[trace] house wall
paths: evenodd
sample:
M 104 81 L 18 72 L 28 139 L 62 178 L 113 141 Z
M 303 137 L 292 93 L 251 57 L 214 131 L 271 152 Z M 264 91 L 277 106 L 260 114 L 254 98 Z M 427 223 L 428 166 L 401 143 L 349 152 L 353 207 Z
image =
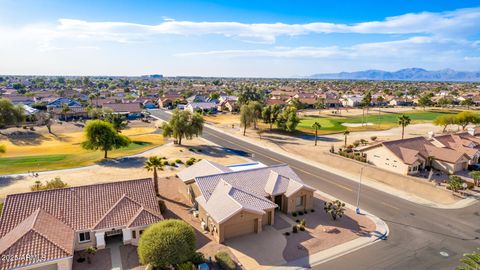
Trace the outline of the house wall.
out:
M 404 163 L 397 157 L 387 149 L 384 147 L 377 147 L 362 152 L 367 154 L 367 158 L 368 162 L 380 168 L 384 169 L 400 174 L 406 175 L 409 173 L 408 169 L 409 165 Z
M 190 186 L 193 191 L 193 198 L 195 198 L 201 195 L 198 185 L 194 182 L 189 183 L 187 184 L 184 182 L 179 178 L 175 179 L 180 182 L 179 187 L 179 193 L 183 195 L 188 201 L 191 201 L 192 196 L 189 193 Z
M 17 269 L 21 269 L 44 270 L 71 270 L 72 268 L 73 258 L 71 257 L 66 257 L 68 258 L 58 259 L 60 260 L 50 261 L 46 262 L 19 268 L 15 268 Z
M 313 208 L 313 191 L 305 189 L 304 189 L 299 190 L 299 191 L 287 198 L 287 205 L 286 209 L 287 213 L 290 213 L 294 211 L 302 211 Z M 304 205 L 296 207 L 296 198 L 303 196 L 304 196 L 305 200 L 304 198 L 303 204 Z
M 90 234 L 90 241 L 86 242 L 80 243 L 79 237 L 79 233 L 85 231 L 78 231 L 76 232 L 75 233 L 75 251 L 83 250 L 91 246 L 96 247 L 96 242 L 95 233 L 91 231 L 89 232 Z

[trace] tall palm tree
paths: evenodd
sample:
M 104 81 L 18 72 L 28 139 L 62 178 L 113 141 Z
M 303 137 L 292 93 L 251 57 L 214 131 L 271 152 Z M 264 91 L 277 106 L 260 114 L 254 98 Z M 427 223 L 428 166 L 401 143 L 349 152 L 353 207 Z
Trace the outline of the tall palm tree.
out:
M 315 130 L 315 146 L 317 146 L 318 134 L 318 129 L 322 128 L 321 127 L 320 123 L 316 122 L 315 121 L 312 125 L 312 128 L 316 129 Z
M 150 156 L 145 162 L 144 168 L 148 170 L 149 171 L 153 171 L 153 175 L 154 181 L 155 191 L 157 195 L 159 195 L 158 178 L 157 169 L 158 169 L 162 170 L 163 165 L 162 158 L 160 158 L 156 156 Z
M 350 133 L 350 132 L 349 130 L 345 130 L 343 133 L 344 137 L 344 147 L 348 146 L 347 145 L 347 137 Z
M 402 129 L 402 139 L 404 139 L 404 131 L 405 127 L 409 125 L 411 122 L 411 120 L 409 116 L 403 115 L 398 118 L 398 124 L 401 125 Z

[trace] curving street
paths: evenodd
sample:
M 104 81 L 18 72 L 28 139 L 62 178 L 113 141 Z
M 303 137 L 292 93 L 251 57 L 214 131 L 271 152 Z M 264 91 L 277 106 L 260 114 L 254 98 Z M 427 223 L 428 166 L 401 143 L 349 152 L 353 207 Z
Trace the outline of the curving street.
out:
M 369 246 L 312 268 L 315 269 L 428 269 L 436 270 L 443 269 L 454 269 L 463 253 L 473 251 L 480 246 L 480 203 L 465 208 L 453 210 L 437 209 L 416 204 L 400 198 L 366 186 L 362 186 L 360 204 L 361 208 L 366 210 L 382 219 L 388 224 L 390 231 L 388 239 Z M 268 165 L 282 163 L 288 163 L 306 183 L 341 200 L 352 204 L 356 203 L 358 183 L 352 181 L 343 177 L 293 159 L 217 131 L 205 126 L 202 137 L 223 147 L 247 152 L 254 159 Z M 162 119 L 168 119 L 170 115 L 160 110 L 153 110 L 149 112 Z

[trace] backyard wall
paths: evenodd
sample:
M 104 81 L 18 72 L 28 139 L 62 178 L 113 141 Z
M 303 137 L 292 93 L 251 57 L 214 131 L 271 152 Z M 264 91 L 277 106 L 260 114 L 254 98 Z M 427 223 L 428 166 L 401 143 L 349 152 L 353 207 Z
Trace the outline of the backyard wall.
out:
M 373 181 L 382 183 L 392 187 L 415 195 L 419 197 L 427 199 L 436 203 L 447 204 L 454 203 L 458 198 L 454 196 L 451 192 L 437 186 L 433 183 L 410 176 L 397 174 L 374 166 L 369 164 L 360 162 L 334 154 L 325 152 L 322 158 L 321 162 L 329 166 L 336 168 L 348 168 L 349 173 L 354 176 L 359 177 L 362 166 L 366 168 L 363 171 L 363 179 L 367 179 Z

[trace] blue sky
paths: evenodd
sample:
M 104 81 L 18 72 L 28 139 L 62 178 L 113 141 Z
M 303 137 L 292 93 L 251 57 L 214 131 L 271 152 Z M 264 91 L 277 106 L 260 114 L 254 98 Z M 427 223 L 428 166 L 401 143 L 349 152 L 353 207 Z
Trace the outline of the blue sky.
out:
M 480 1 L 411 1 L 268 1 L 108 1 L 0 0 L 0 74 L 87 75 L 136 75 L 158 73 L 169 75 L 276 77 L 302 76 L 319 73 L 373 69 L 395 70 L 410 67 L 434 69 L 480 70 Z

